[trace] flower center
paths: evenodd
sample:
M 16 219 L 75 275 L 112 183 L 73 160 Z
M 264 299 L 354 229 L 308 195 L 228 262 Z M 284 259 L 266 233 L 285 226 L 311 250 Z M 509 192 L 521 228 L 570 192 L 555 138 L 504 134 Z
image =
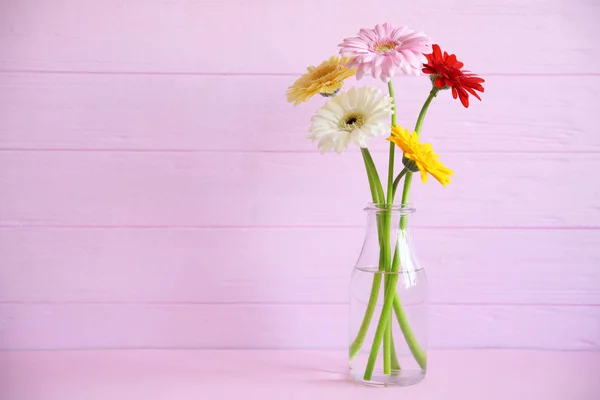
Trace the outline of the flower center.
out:
M 316 80 L 322 78 L 336 70 L 336 66 L 334 65 L 326 65 L 318 68 L 313 71 L 310 76 L 312 80 Z
M 357 113 L 350 113 L 345 116 L 340 122 L 340 130 L 350 132 L 357 128 L 363 127 L 364 123 L 364 115 Z
M 374 48 L 375 52 L 381 53 L 385 53 L 386 52 L 395 49 L 398 44 L 397 42 L 390 40 L 386 40 L 376 44 Z

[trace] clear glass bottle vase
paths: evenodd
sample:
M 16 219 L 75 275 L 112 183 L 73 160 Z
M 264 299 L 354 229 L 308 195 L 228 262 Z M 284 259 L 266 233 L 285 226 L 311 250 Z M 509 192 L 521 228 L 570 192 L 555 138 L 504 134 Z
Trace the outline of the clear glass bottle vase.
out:
M 426 373 L 427 313 L 428 288 L 425 272 L 419 263 L 415 253 L 410 225 L 411 216 L 415 210 L 409 205 L 380 205 L 370 204 L 364 209 L 368 214 L 366 232 L 362 250 L 352 274 L 350 293 L 350 374 L 353 379 L 365 384 L 383 386 L 406 386 L 415 384 L 424 379 Z

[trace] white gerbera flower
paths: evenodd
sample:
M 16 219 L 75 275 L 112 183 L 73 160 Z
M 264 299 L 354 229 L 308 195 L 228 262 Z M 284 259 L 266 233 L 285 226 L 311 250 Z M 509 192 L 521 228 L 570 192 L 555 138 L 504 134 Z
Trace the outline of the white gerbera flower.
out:
M 321 152 L 325 153 L 333 149 L 339 154 L 352 142 L 361 147 L 367 147 L 367 138 L 389 134 L 391 129 L 389 119 L 393 113 L 392 105 L 393 99 L 389 96 L 385 95 L 377 88 L 367 86 L 359 88 L 353 88 L 327 101 L 325 105 L 318 110 L 311 120 L 310 134 L 308 138 L 318 142 L 318 146 Z

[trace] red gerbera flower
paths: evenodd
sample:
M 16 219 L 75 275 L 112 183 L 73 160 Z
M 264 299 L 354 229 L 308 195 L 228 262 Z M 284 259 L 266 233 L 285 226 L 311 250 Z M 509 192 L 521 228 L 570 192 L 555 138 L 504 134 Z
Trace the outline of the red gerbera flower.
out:
M 432 79 L 434 84 L 438 89 L 451 88 L 454 99 L 459 98 L 464 107 L 468 108 L 469 104 L 469 93 L 481 100 L 480 96 L 474 91 L 484 92 L 484 87 L 480 84 L 486 81 L 467 70 L 462 70 L 464 64 L 458 60 L 454 54 L 442 53 L 439 45 L 434 44 L 432 53 L 426 55 L 427 61 L 422 71 L 427 74 L 432 75 Z

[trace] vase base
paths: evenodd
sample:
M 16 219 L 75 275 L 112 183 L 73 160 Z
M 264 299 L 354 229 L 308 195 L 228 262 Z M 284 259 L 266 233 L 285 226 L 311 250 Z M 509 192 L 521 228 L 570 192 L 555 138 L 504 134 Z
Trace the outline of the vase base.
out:
M 355 370 L 351 368 L 350 371 L 350 376 L 352 380 L 367 386 L 392 387 L 404 387 L 419 384 L 425 377 L 427 372 L 420 370 L 400 370 L 392 371 L 392 374 L 388 375 L 384 374 L 382 369 L 372 371 L 374 372 L 370 380 L 364 380 L 364 370 Z

